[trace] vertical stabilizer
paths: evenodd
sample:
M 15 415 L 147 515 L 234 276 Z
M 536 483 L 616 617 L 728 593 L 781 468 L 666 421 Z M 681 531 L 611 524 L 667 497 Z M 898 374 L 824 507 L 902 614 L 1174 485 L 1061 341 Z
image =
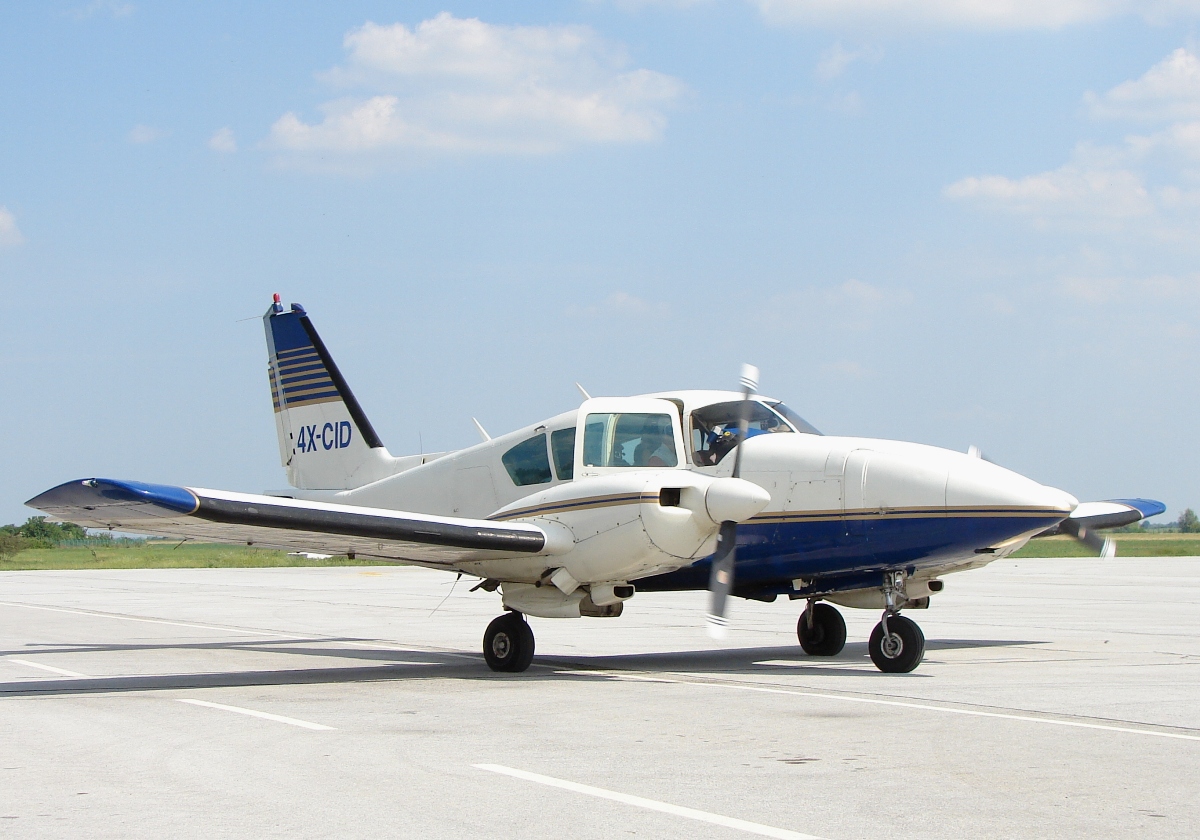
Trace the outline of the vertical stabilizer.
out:
M 269 362 L 268 368 L 282 462 L 293 487 L 308 489 L 352 489 L 383 478 L 396 472 L 395 461 L 386 450 L 339 371 L 301 305 L 293 304 L 287 312 L 276 294 L 274 303 L 264 316 Z

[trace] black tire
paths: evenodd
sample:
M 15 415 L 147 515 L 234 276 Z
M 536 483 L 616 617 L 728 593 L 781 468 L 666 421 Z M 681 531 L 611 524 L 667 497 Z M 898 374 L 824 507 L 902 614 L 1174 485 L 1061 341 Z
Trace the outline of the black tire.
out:
M 797 635 L 801 646 L 805 653 L 814 656 L 835 656 L 843 650 L 847 637 L 847 631 L 845 621 L 837 609 L 827 603 L 816 603 L 801 614 L 797 626 Z M 809 609 L 812 609 L 812 627 L 808 626 Z
M 494 672 L 523 672 L 529 667 L 533 659 L 535 646 L 534 634 L 522 615 L 516 612 L 510 612 L 493 620 L 485 632 L 483 643 L 483 651 L 487 664 Z
M 870 658 L 879 670 L 888 673 L 907 673 L 913 671 L 923 659 L 925 640 L 923 633 L 916 623 L 900 615 L 891 615 L 887 620 L 891 642 L 885 645 L 884 632 L 882 622 L 876 625 L 870 636 L 868 645 Z

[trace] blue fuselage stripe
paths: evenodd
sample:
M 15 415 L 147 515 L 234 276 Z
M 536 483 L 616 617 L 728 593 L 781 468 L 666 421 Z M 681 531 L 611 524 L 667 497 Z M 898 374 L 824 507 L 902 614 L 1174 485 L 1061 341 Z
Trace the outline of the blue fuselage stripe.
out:
M 909 568 L 917 570 L 939 566 L 953 560 L 972 556 L 976 550 L 989 548 L 1024 533 L 1051 527 L 1063 518 L 1046 512 L 1040 516 L 985 513 L 969 516 L 941 516 L 773 522 L 751 522 L 740 525 L 737 533 L 736 584 L 738 588 L 790 591 L 792 580 L 830 578 L 887 569 Z M 709 557 L 681 570 L 637 580 L 637 588 L 646 591 L 707 588 L 710 572 Z

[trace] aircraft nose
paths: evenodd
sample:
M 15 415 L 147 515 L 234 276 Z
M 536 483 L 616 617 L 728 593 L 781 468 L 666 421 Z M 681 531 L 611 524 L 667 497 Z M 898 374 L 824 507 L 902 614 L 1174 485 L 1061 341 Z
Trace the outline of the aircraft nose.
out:
M 1078 504 L 1078 500 L 1064 491 L 1038 483 L 1015 472 L 977 458 L 962 459 L 950 469 L 946 491 L 946 505 L 948 510 L 955 509 L 1000 508 L 1044 512 L 1049 515 L 1068 516 Z

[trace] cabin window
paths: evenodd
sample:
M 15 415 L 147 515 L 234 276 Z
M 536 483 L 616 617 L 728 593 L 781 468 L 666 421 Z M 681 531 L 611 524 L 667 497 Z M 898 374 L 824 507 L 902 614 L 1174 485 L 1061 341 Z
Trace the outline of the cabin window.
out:
M 551 482 L 553 479 L 547 453 L 547 436 L 543 433 L 528 439 L 511 448 L 501 458 L 502 462 L 515 485 L 524 486 Z
M 584 465 L 598 467 L 675 467 L 678 463 L 670 414 L 605 413 L 588 415 L 586 419 L 583 451 Z
M 566 481 L 573 479 L 573 467 L 576 430 L 572 428 L 557 430 L 551 433 L 551 448 L 553 455 L 554 464 L 559 480 Z
M 691 415 L 693 458 L 694 463 L 699 466 L 717 465 L 735 446 L 739 422 L 743 408 L 743 400 L 710 405 L 694 410 Z M 795 431 L 781 416 L 760 402 L 751 399 L 749 406 L 748 436 L 766 433 L 790 433 Z M 805 428 L 811 429 L 806 422 Z

